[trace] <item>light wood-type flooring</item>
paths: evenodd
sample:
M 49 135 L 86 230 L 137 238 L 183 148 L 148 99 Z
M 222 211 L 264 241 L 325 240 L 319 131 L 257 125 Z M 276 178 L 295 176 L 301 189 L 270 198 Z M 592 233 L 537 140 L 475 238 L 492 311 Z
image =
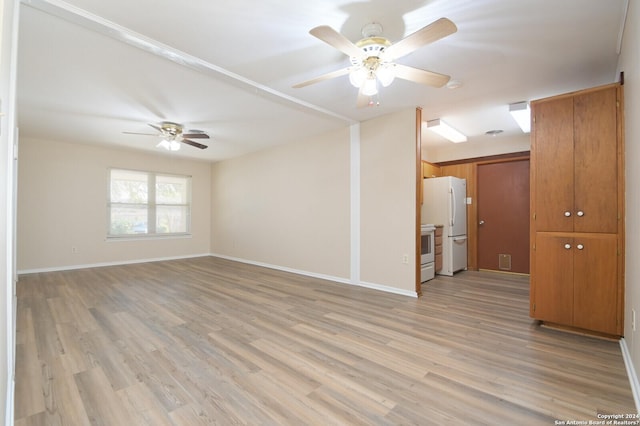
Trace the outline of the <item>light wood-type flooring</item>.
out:
M 598 421 L 597 414 L 627 414 L 636 410 L 618 343 L 539 327 L 528 315 L 528 278 L 487 272 L 462 272 L 453 277 L 438 277 L 423 287 L 424 296 L 416 299 L 210 257 L 192 259 L 24 275 L 18 282 L 16 395 L 15 406 L 16 425 L 197 425 L 201 424 L 296 425 L 397 425 L 422 424 L 552 425 L 557 420 Z

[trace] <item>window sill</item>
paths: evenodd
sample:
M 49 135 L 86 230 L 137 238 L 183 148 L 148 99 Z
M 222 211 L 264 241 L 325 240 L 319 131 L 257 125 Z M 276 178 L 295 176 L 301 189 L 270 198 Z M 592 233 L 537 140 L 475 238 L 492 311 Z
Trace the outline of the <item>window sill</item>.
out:
M 142 235 L 135 234 L 131 234 L 119 236 L 107 236 L 106 239 L 107 242 L 138 241 L 160 240 L 169 239 L 179 239 L 192 238 L 192 233 L 181 233 L 179 234 L 140 234 Z

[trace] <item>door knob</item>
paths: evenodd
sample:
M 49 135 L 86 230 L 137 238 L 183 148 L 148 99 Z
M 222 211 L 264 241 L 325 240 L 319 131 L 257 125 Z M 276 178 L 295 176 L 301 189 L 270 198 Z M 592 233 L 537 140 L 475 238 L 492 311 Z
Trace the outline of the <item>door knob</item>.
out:
M 584 212 L 583 211 L 579 211 L 575 214 L 578 214 L 576 215 L 580 217 L 584 216 Z
M 565 217 L 569 217 L 571 216 L 571 212 L 569 211 L 565 211 L 564 214 Z
M 567 249 L 571 249 L 571 245 L 567 243 L 567 244 L 564 245 L 564 248 Z
M 585 247 L 581 244 L 579 244 L 576 246 L 578 250 L 583 250 L 584 248 Z
M 479 225 L 482 225 L 486 222 L 484 220 L 480 220 L 479 223 Z

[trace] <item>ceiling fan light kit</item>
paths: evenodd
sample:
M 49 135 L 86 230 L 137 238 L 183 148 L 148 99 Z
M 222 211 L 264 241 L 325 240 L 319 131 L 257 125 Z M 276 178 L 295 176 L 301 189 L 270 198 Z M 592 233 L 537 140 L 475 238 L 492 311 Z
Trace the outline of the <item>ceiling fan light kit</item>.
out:
M 399 78 L 436 87 L 443 87 L 449 80 L 450 76 L 395 63 L 395 60 L 412 52 L 423 46 L 434 42 L 456 32 L 457 28 L 453 22 L 446 18 L 440 18 L 412 34 L 395 43 L 391 43 L 388 39 L 382 37 L 382 25 L 378 23 L 372 23 L 365 25 L 362 29 L 363 39 L 353 43 L 341 34 L 329 26 L 319 26 L 310 30 L 310 34 L 339 50 L 350 58 L 351 66 L 344 69 L 331 72 L 293 86 L 299 88 L 322 81 L 348 74 L 350 83 L 359 89 L 357 106 L 371 106 L 370 97 L 378 94 L 378 81 L 384 87 L 389 86 L 395 78 Z
M 368 96 L 372 96 L 377 94 L 378 92 L 377 84 L 377 80 L 375 76 L 374 76 L 367 78 L 364 82 L 361 87 L 362 94 Z
M 170 151 L 176 151 L 180 150 L 180 143 L 174 140 L 169 140 L 163 139 L 163 140 L 155 146 L 158 147 L 163 148 Z
M 427 129 L 432 131 L 449 140 L 452 142 L 457 143 L 466 142 L 467 138 L 464 134 L 452 127 L 441 119 L 436 119 L 427 121 Z

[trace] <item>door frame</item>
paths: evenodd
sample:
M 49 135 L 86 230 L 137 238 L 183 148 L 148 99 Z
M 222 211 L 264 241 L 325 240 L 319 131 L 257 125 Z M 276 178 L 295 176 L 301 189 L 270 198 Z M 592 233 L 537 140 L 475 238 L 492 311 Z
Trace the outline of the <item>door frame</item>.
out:
M 470 195 L 475 201 L 472 206 L 472 208 L 468 210 L 469 217 L 468 226 L 473 227 L 473 235 L 475 235 L 474 241 L 471 243 L 474 245 L 474 249 L 469 251 L 470 256 L 472 257 L 469 262 L 470 265 L 475 265 L 478 269 L 478 252 L 479 248 L 478 227 L 478 222 L 479 218 L 478 213 L 478 189 L 479 183 L 478 170 L 478 166 L 481 165 L 521 161 L 525 160 L 530 162 L 530 154 L 528 153 L 523 155 L 513 156 L 506 158 L 496 158 L 478 161 L 474 162 L 474 175 L 475 183 L 473 186 L 473 194 Z M 531 183 L 530 185 L 530 191 L 531 189 Z

